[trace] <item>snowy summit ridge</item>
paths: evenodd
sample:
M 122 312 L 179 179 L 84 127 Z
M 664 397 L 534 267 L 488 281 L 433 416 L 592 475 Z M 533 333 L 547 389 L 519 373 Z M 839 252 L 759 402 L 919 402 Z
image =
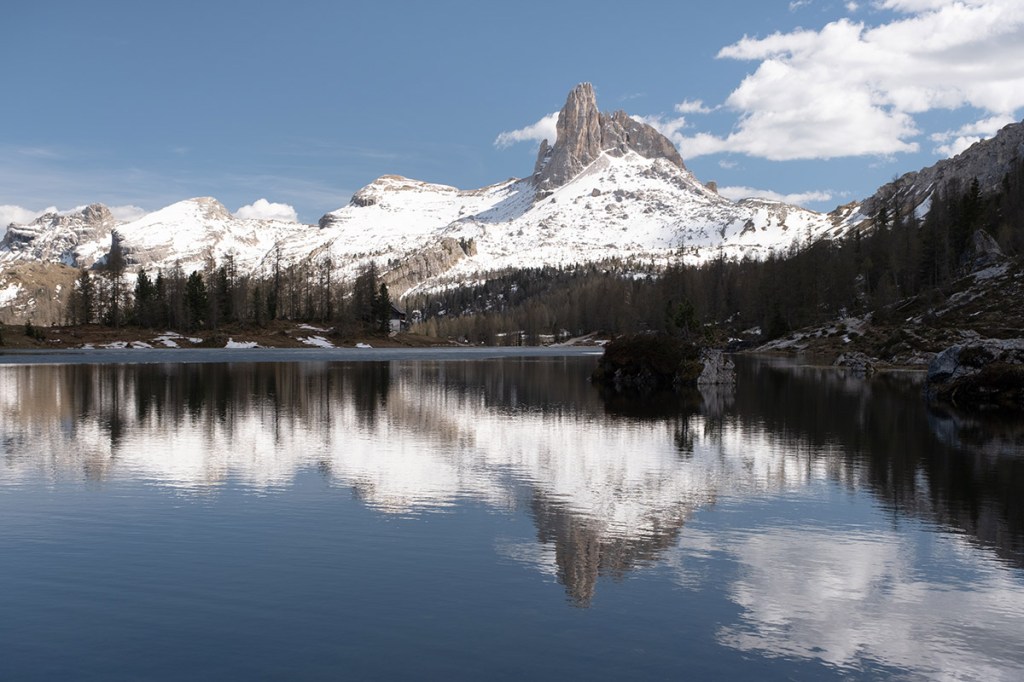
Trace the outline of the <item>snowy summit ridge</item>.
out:
M 797 243 L 836 236 L 847 228 L 838 218 L 773 201 L 750 199 L 734 202 L 703 185 L 689 172 L 674 145 L 654 128 L 622 112 L 600 113 L 592 85 L 583 82 L 570 92 L 557 120 L 557 140 L 541 142 L 533 175 L 469 191 L 395 176 L 384 176 L 356 192 L 349 204 L 320 218 L 323 245 L 337 260 L 382 258 L 407 263 L 419 256 L 417 267 L 400 266 L 391 278 L 400 292 L 464 281 L 494 269 L 597 262 L 615 259 L 663 263 L 673 259 L 699 263 L 716 256 L 761 258 Z
M 392 175 L 382 176 L 354 194 L 347 205 L 321 217 L 319 227 L 278 220 L 245 219 L 234 215 L 210 196 L 185 200 L 129 222 L 119 223 L 97 204 L 74 216 L 45 216 L 28 226 L 11 225 L 0 244 L 0 288 L 12 283 L 14 264 L 45 263 L 88 268 L 102 263 L 114 242 L 122 248 L 131 272 L 182 267 L 185 273 L 231 256 L 239 272 L 266 273 L 273 263 L 298 264 L 330 258 L 343 276 L 353 276 L 362 265 L 376 261 L 396 298 L 414 290 L 458 285 L 499 269 L 607 262 L 639 263 L 702 262 L 718 256 L 762 258 L 796 244 L 840 236 L 853 221 L 771 201 L 750 199 L 733 202 L 696 180 L 671 142 L 652 127 L 622 112 L 600 113 L 592 85 L 583 82 L 570 92 L 557 120 L 557 139 L 541 143 L 533 175 L 469 191 Z M 32 302 L 17 301 L 19 316 L 31 315 Z
M 686 171 L 682 158 L 672 143 L 651 126 L 631 118 L 623 111 L 607 114 L 599 112 L 593 87 L 590 83 L 581 83 L 570 92 L 556 124 L 557 137 L 552 147 L 546 139 L 541 143 L 533 177 L 534 184 L 542 190 L 552 190 L 568 182 L 604 153 L 614 156 L 622 156 L 632 151 L 647 159 L 664 158 Z

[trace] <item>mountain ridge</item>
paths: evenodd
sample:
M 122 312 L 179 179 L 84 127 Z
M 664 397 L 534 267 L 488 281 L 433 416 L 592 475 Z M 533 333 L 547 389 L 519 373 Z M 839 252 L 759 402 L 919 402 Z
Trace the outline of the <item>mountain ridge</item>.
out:
M 986 189 L 999 181 L 1011 161 L 1024 155 L 1024 124 L 1010 124 L 997 135 L 931 167 L 903 175 L 863 201 L 849 203 L 825 214 L 766 199 L 729 200 L 693 176 L 673 145 L 655 129 L 621 112 L 599 112 L 592 85 L 583 82 L 570 92 L 560 113 L 555 143 L 541 142 L 533 174 L 470 190 L 393 175 L 380 176 L 353 194 L 347 205 L 323 215 L 317 225 L 237 218 L 211 196 L 184 200 L 129 222 L 117 222 L 106 208 L 95 204 L 72 215 L 47 214 L 27 226 L 11 225 L 0 242 L 1 319 L 16 321 L 31 317 L 40 287 L 31 296 L 12 273 L 12 265 L 25 262 L 91 268 L 101 265 L 114 242 L 120 246 L 132 270 L 203 269 L 230 256 L 241 274 L 266 275 L 279 264 L 309 266 L 331 259 L 341 279 L 351 279 L 365 265 L 376 262 L 395 297 L 474 280 L 499 269 L 601 263 L 702 263 L 714 258 L 763 258 L 823 239 L 837 239 L 855 229 L 870 229 L 871 217 L 882 201 L 902 201 L 906 211 L 923 211 L 935 186 L 968 173 L 981 173 Z M 55 300 L 67 295 L 66 289 L 46 294 Z

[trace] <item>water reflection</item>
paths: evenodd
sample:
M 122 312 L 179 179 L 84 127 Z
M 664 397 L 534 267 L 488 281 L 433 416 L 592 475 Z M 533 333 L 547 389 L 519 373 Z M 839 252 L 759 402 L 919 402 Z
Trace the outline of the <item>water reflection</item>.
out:
M 847 673 L 867 671 L 869 663 L 895 670 L 913 671 L 915 675 L 947 679 L 1021 679 L 1024 667 L 1019 641 L 1024 628 L 1024 591 L 1018 577 L 989 565 L 976 549 L 955 536 L 932 537 L 877 528 L 868 533 L 842 532 L 826 528 L 761 528 L 756 532 L 729 533 L 711 538 L 698 533 L 686 536 L 682 547 L 712 543 L 743 567 L 728 589 L 731 598 L 742 610 L 742 620 L 718 628 L 718 641 L 739 650 L 825 661 Z
M 488 362 L 320 363 L 232 365 L 55 365 L 0 368 L 0 415 L 2 421 L 0 488 L 60 483 L 140 481 L 190 494 L 209 494 L 228 484 L 263 490 L 286 488 L 303 470 L 316 470 L 331 484 L 353 490 L 366 505 L 389 515 L 440 513 L 465 501 L 528 513 L 536 529 L 536 543 L 497 543 L 499 553 L 558 579 L 573 605 L 592 605 L 602 577 L 620 578 L 654 566 L 671 567 L 679 584 L 706 590 L 717 569 L 699 570 L 711 557 L 734 566 L 722 590 L 743 614 L 741 622 L 721 626 L 718 641 L 735 648 L 854 666 L 864 658 L 929 674 L 997 661 L 1000 670 L 1019 668 L 1020 655 L 1007 645 L 1024 630 L 1024 532 L 1022 426 L 991 427 L 924 409 L 917 375 L 885 375 L 868 380 L 825 369 L 742 361 L 736 390 L 659 396 L 647 404 L 600 392 L 585 382 L 591 360 L 516 360 Z M 868 531 L 816 523 L 814 515 L 781 523 L 712 532 L 693 521 L 699 513 L 723 506 L 797 498 L 817 503 L 829 490 L 865 497 L 884 508 Z

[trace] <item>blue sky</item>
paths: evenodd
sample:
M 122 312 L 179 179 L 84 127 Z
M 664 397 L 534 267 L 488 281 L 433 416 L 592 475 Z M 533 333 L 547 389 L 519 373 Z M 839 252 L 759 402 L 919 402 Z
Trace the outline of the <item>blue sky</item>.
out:
M 936 0 L 652 2 L 349 2 L 36 2 L 5 6 L 0 56 L 4 103 L 0 110 L 0 220 L 22 219 L 51 206 L 63 210 L 99 200 L 127 215 L 195 196 L 215 196 L 233 211 L 296 213 L 304 223 L 345 204 L 352 192 L 387 172 L 470 189 L 532 172 L 538 132 L 577 82 L 592 81 L 602 110 L 623 109 L 657 125 L 677 143 L 690 170 L 734 194 L 770 191 L 820 210 L 867 195 L 894 176 L 930 164 L 1024 115 L 1024 3 L 1019 0 Z M 497 145 L 500 134 L 524 141 Z

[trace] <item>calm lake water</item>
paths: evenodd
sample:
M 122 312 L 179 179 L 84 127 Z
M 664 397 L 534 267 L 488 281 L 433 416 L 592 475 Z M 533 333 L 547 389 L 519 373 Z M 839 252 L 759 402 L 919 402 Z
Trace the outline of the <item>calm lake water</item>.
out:
M 540 357 L 503 360 L 0 366 L 0 679 L 790 679 L 795 678 L 1024 679 L 1024 423 L 973 420 L 927 409 L 920 398 L 920 374 L 899 374 L 860 379 L 830 370 L 741 357 L 737 389 L 657 398 L 645 404 L 604 396 L 587 382 L 595 357 Z

